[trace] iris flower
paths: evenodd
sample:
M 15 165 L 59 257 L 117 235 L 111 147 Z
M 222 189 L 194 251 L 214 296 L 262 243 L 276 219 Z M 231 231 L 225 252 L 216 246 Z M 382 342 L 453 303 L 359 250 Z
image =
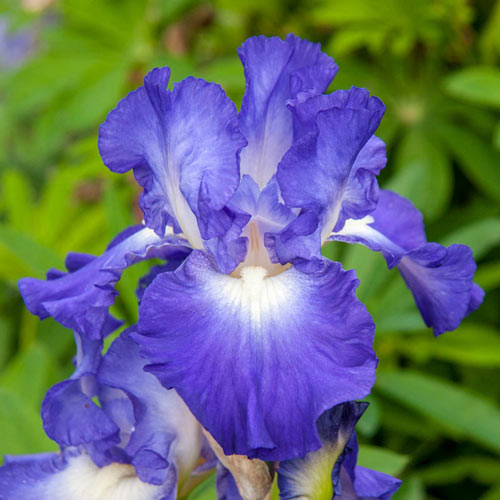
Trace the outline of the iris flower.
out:
M 46 280 L 22 279 L 19 287 L 29 310 L 41 318 L 51 316 L 86 340 L 98 342 L 118 325 L 108 310 L 116 295 L 114 287 L 124 269 L 136 261 L 156 257 L 168 262 L 143 281 L 137 328 L 127 336 L 138 344 L 148 374 L 153 374 L 167 390 L 174 389 L 200 423 L 227 453 L 272 461 L 297 459 L 322 447 L 322 438 L 316 424 L 320 416 L 335 406 L 367 396 L 375 380 L 376 357 L 372 347 L 375 325 L 364 305 L 355 296 L 358 283 L 355 272 L 321 256 L 321 247 L 330 240 L 362 244 L 384 255 L 389 268 L 397 267 L 414 296 L 425 323 L 438 334 L 455 329 L 463 318 L 481 303 L 483 292 L 473 282 L 475 265 L 470 248 L 460 245 L 444 246 L 427 242 L 420 214 L 409 201 L 392 192 L 378 190 L 377 175 L 386 163 L 385 144 L 374 135 L 385 110 L 381 101 L 360 88 L 324 94 L 337 71 L 337 64 L 314 44 L 291 35 L 285 39 L 258 37 L 247 40 L 239 50 L 247 87 L 239 113 L 220 86 L 190 77 L 168 89 L 170 69 L 154 69 L 145 77 L 144 85 L 129 94 L 112 110 L 100 129 L 98 146 L 105 166 L 117 173 L 132 172 L 143 189 L 140 201 L 144 222 L 120 234 L 100 257 L 71 253 L 67 261 L 68 272 L 52 271 Z
M 206 469 L 215 466 L 215 457 L 206 446 L 200 425 L 174 390 L 167 390 L 150 374 L 143 370 L 144 360 L 140 357 L 138 347 L 130 338 L 131 330 L 126 330 L 115 340 L 105 355 L 101 356 L 102 342 L 77 338 L 76 370 L 71 379 L 58 384 L 49 391 L 42 406 L 42 415 L 46 434 L 60 445 L 60 452 L 16 457 L 5 457 L 5 464 L 0 470 L 0 500 L 156 500 L 175 499 L 186 489 L 192 488 L 203 475 Z M 93 402 L 97 396 L 100 406 Z

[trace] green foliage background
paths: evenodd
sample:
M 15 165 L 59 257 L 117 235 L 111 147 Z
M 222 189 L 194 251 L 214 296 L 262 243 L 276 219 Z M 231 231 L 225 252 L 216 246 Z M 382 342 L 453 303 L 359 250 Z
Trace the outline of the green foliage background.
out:
M 43 8 L 39 0 L 0 0 L 0 19 L 8 19 L 11 29 L 35 33 L 35 51 L 16 67 L 0 67 L 0 454 L 29 453 L 56 449 L 42 432 L 39 410 L 46 389 L 72 372 L 73 335 L 51 320 L 40 322 L 26 311 L 15 285 L 20 276 L 42 277 L 51 266 L 61 268 L 68 250 L 100 253 L 116 232 L 142 217 L 136 207 L 138 193 L 132 178 L 110 174 L 99 159 L 96 142 L 98 126 L 121 97 L 141 83 L 143 75 L 154 66 L 171 65 L 174 82 L 190 74 L 220 83 L 238 104 L 245 86 L 236 48 L 250 35 L 285 35 L 290 32 L 320 43 L 341 67 L 331 89 L 364 86 L 385 101 L 387 109 L 379 134 L 388 144 L 389 163 L 381 176 L 381 184 L 410 198 L 425 215 L 429 239 L 447 244 L 454 242 L 471 245 L 479 264 L 477 280 L 487 293 L 485 303 L 456 330 L 437 339 L 425 328 L 412 299 L 396 271 L 387 271 L 382 258 L 366 249 L 335 243 L 325 249 L 325 254 L 356 270 L 362 282 L 357 296 L 366 303 L 377 324 L 376 351 L 381 361 L 370 407 L 359 425 L 362 464 L 402 477 L 406 481 L 394 500 L 453 499 L 500 500 L 500 66 L 500 1 L 473 0 L 211 0 L 61 0 Z M 120 282 L 115 314 L 131 323 L 138 314 L 133 290 L 144 265 L 129 269 Z M 190 498 L 214 498 L 213 479 L 202 485 Z

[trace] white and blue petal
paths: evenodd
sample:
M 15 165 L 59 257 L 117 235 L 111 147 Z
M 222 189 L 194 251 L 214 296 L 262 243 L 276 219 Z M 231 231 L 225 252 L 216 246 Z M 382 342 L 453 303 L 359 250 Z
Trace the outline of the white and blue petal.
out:
M 163 484 L 171 473 L 173 467 L 181 485 L 185 482 L 199 461 L 202 447 L 202 436 L 201 427 L 175 391 L 165 389 L 153 375 L 144 371 L 145 360 L 140 357 L 138 346 L 132 341 L 129 330 L 114 341 L 103 359 L 97 377 L 100 384 L 116 389 L 131 401 L 133 412 L 133 422 L 126 422 L 125 434 L 130 434 L 128 442 L 124 444 L 124 450 L 130 458 L 130 462 L 134 467 L 139 478 L 146 482 L 157 484 Z M 113 398 L 102 401 L 104 409 L 113 411 L 120 396 L 116 393 Z
M 104 162 L 112 171 L 122 173 L 132 169 L 138 182 L 144 189 L 140 202 L 145 218 L 146 224 L 159 234 L 163 234 L 167 224 L 172 224 L 183 232 L 193 248 L 203 248 L 203 241 L 223 236 L 236 224 L 241 226 L 238 216 L 226 209 L 227 203 L 238 187 L 239 179 L 239 152 L 246 142 L 238 127 L 235 107 L 219 86 L 199 79 L 189 78 L 175 85 L 172 91 L 166 90 L 170 73 L 168 68 L 156 68 L 147 75 L 143 86 L 127 95 L 109 115 L 100 129 L 99 140 L 99 149 Z
M 115 463 L 101 468 L 95 465 L 88 455 L 83 453 L 79 455 L 69 454 L 62 456 L 58 454 L 35 456 L 18 461 L 12 461 L 0 468 L 0 500 L 104 500 L 170 500 L 174 500 L 176 496 L 168 482 L 160 486 L 146 483 L 140 480 L 136 475 L 131 465 Z
M 292 143 L 293 137 L 293 129 L 292 114 L 286 105 L 287 101 L 294 98 L 301 91 L 311 90 L 320 93 L 324 92 L 337 72 L 338 68 L 334 61 L 320 50 L 320 46 L 289 34 L 284 41 L 276 37 L 268 38 L 262 36 L 250 38 L 241 46 L 238 52 L 244 68 L 246 81 L 246 90 L 239 116 L 240 127 L 249 144 L 241 153 L 241 172 L 252 176 L 262 190 L 276 172 L 277 165 Z
M 338 263 L 325 261 L 322 270 L 309 276 L 291 267 L 277 276 L 269 276 L 263 267 L 247 267 L 242 269 L 240 278 L 219 274 L 206 255 L 196 250 L 175 272 L 160 274 L 144 293 L 139 312 L 138 335 L 134 336 L 150 365 L 145 368 L 155 374 L 165 387 L 176 389 L 195 416 L 223 448 L 226 455 L 239 454 L 266 460 L 277 460 L 302 455 L 321 446 L 315 422 L 328 407 L 367 395 L 374 381 L 376 360 L 372 347 L 374 325 L 365 308 L 354 296 L 358 282 L 353 271 L 345 272 Z
M 463 318 L 478 307 L 482 301 L 484 293 L 473 281 L 476 265 L 470 248 L 464 245 L 452 245 L 447 248 L 436 243 L 427 243 L 421 214 L 408 200 L 390 191 L 381 191 L 377 208 L 373 213 L 360 220 L 349 219 L 340 231 L 332 233 L 329 239 L 363 244 L 375 251 L 380 251 L 384 256 L 390 269 L 396 265 L 412 293 L 426 325 L 433 328 L 435 336 L 458 327 Z
M 372 201 L 366 202 L 376 196 L 377 189 L 374 172 L 380 170 L 382 163 L 378 160 L 370 172 L 366 167 L 367 157 L 380 156 L 378 139 L 371 139 L 384 113 L 384 107 L 380 100 L 370 96 L 365 89 L 352 88 L 352 90 L 331 94 L 337 98 L 331 100 L 332 107 L 313 111 L 314 120 L 307 132 L 299 137 L 285 155 L 278 166 L 277 177 L 283 199 L 288 207 L 301 209 L 300 217 L 307 217 L 307 229 L 302 232 L 303 223 L 297 230 L 295 221 L 273 236 L 275 241 L 274 250 L 280 263 L 291 262 L 297 264 L 306 258 L 302 249 L 307 240 L 309 249 L 306 254 L 317 260 L 321 258 L 321 245 L 327 238 L 341 217 L 364 210 L 370 211 L 374 208 Z M 295 246 L 297 254 L 295 258 L 290 254 Z M 308 100 L 304 106 L 309 102 L 322 97 L 318 96 Z M 295 244 L 293 234 L 300 240 Z
M 133 232 L 125 230 L 125 238 L 121 235 L 113 241 L 107 251 L 98 257 L 79 254 L 69 254 L 66 261 L 69 273 L 49 272 L 47 280 L 24 278 L 19 281 L 19 288 L 29 311 L 43 319 L 51 316 L 58 322 L 82 336 L 97 340 L 102 338 L 122 324 L 110 315 L 108 311 L 115 299 L 117 293 L 114 287 L 125 268 L 141 260 L 153 258 L 168 259 L 171 254 L 175 259 L 190 252 L 187 241 L 174 235 L 158 236 L 153 230 L 143 226 L 137 226 Z

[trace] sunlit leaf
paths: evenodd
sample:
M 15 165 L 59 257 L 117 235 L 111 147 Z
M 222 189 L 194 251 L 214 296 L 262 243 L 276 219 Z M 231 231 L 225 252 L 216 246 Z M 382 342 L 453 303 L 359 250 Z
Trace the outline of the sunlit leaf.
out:
M 474 134 L 474 132 L 466 130 L 450 123 L 442 123 L 432 127 L 433 132 L 439 135 L 445 143 L 470 181 L 482 191 L 493 199 L 499 201 L 500 197 L 500 152 L 493 149 L 492 146 Z
M 464 100 L 483 105 L 491 106 L 495 108 L 500 108 L 500 69 L 492 66 L 472 66 L 461 70 L 448 77 L 445 81 L 445 88 L 449 94 Z
M 408 371 L 390 372 L 378 372 L 377 377 L 376 388 L 380 392 L 415 410 L 438 424 L 453 437 L 464 436 L 489 449 L 500 453 L 500 410 L 493 404 L 482 396 L 450 382 L 421 373 Z
M 446 208 L 450 199 L 453 179 L 450 161 L 445 151 L 429 138 L 422 129 L 414 129 L 407 133 L 398 148 L 396 158 L 396 172 L 384 187 L 410 199 L 418 209 L 422 211 L 427 220 L 431 220 L 441 214 Z
M 409 461 L 409 457 L 396 453 L 390 450 L 374 446 L 361 444 L 359 448 L 358 465 L 396 476 L 400 474 L 408 462 Z

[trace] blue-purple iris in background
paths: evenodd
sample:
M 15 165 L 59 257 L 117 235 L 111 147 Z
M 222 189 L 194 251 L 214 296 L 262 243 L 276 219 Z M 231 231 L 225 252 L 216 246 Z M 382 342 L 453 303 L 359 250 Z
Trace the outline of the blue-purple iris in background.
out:
M 456 328 L 464 317 L 480 305 L 484 293 L 473 281 L 475 265 L 470 248 L 456 244 L 448 248 L 427 242 L 421 215 L 406 198 L 378 188 L 377 176 L 386 163 L 385 144 L 374 135 L 385 110 L 381 101 L 360 88 L 324 94 L 339 68 L 317 45 L 290 35 L 286 39 L 258 37 L 247 40 L 239 50 L 246 78 L 246 92 L 239 112 L 218 85 L 190 77 L 168 89 L 170 69 L 155 69 L 146 76 L 144 84 L 121 101 L 99 129 L 99 149 L 104 163 L 116 173 L 132 172 L 143 189 L 140 204 L 145 222 L 120 234 L 100 257 L 70 253 L 66 272 L 50 271 L 46 281 L 26 278 L 19 285 L 28 309 L 42 319 L 50 316 L 75 332 L 78 350 L 76 375 L 48 391 L 42 410 L 45 430 L 64 450 L 61 456 L 11 462 L 0 475 L 0 499 L 7 469 L 13 478 L 22 478 L 29 466 L 37 484 L 51 485 L 54 477 L 67 479 L 78 466 L 88 474 L 125 466 L 141 488 L 161 488 L 136 498 L 175 498 L 177 484 L 185 484 L 206 444 L 199 433 L 202 426 L 220 445 L 225 453 L 281 462 L 277 472 L 281 498 L 389 498 L 399 484 L 395 479 L 356 466 L 357 444 L 352 430 L 364 407 L 355 401 L 368 395 L 375 380 L 376 357 L 372 347 L 375 326 L 366 308 L 356 297 L 356 273 L 321 256 L 321 246 L 330 241 L 360 243 L 383 253 L 389 268 L 398 267 L 426 323 L 437 335 Z M 150 257 L 166 260 L 141 281 L 138 324 L 122 334 L 102 358 L 102 339 L 121 324 L 108 313 L 116 295 L 114 286 L 127 266 Z M 219 465 L 219 498 L 240 498 L 230 473 Z M 187 438 L 178 411 L 194 422 Z M 183 452 L 171 457 L 176 443 L 190 441 L 190 446 L 179 445 Z M 321 485 L 322 496 L 310 496 Z M 100 407 L 91 399 L 98 395 Z

